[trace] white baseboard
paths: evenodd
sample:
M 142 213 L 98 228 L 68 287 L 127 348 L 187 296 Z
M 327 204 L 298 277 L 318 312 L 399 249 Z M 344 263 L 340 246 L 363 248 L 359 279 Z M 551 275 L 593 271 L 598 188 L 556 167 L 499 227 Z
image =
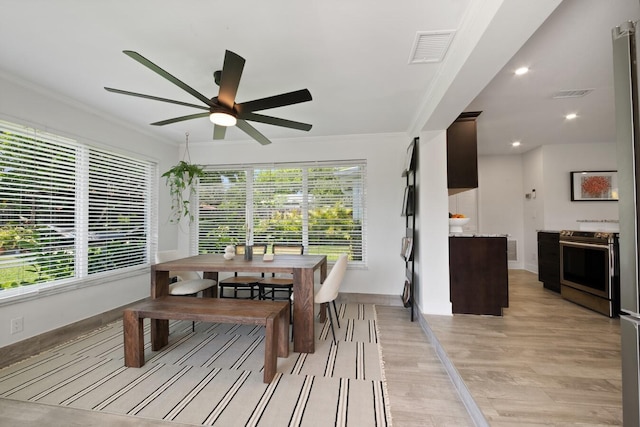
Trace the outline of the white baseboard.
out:
M 392 306 L 402 306 L 403 304 L 400 295 L 377 294 L 355 293 L 345 293 L 341 292 L 338 298 L 340 302 L 347 303 L 373 304 L 377 305 Z
M 439 341 L 430 327 L 427 321 L 422 315 L 418 314 L 417 318 L 423 331 L 430 341 L 456 389 L 471 418 L 477 427 L 489 427 L 490 425 L 484 416 L 481 410 L 473 398 L 469 390 Z

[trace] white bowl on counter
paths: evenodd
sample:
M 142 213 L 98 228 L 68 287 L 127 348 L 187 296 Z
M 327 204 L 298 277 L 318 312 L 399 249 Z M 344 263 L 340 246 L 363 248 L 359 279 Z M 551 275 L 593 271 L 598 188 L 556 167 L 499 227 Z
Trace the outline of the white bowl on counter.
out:
M 470 220 L 470 218 L 449 218 L 449 221 L 450 233 L 462 233 L 463 231 L 462 227 L 467 224 Z

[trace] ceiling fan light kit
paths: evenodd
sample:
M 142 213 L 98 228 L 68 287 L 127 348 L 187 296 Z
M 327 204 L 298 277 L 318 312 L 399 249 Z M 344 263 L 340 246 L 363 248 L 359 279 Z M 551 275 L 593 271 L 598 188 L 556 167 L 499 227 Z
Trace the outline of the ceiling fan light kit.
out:
M 212 112 L 209 117 L 211 122 L 217 125 L 227 127 L 232 126 L 236 126 L 237 120 L 235 116 L 226 112 Z
M 245 62 L 244 58 L 228 50 L 225 53 L 223 69 L 214 72 L 214 80 L 219 86 L 219 92 L 217 96 L 210 99 L 186 84 L 136 52 L 125 50 L 125 54 L 171 82 L 201 101 L 204 105 L 191 104 L 180 101 L 106 87 L 106 91 L 132 96 L 201 109 L 208 111 L 155 122 L 151 125 L 160 126 L 198 118 L 208 117 L 214 125 L 213 139 L 225 139 L 226 127 L 236 126 L 252 138 L 264 145 L 272 143 L 264 135 L 246 121 L 253 121 L 283 127 L 307 131 L 311 129 L 312 125 L 285 119 L 254 113 L 258 111 L 305 102 L 313 100 L 309 91 L 305 89 L 236 104 L 235 99 Z

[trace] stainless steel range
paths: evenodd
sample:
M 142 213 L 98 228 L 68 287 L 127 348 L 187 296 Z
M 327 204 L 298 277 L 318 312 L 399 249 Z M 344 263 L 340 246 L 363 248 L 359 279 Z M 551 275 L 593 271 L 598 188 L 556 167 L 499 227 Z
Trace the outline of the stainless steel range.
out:
M 619 295 L 618 233 L 608 232 L 584 231 L 562 230 L 560 234 L 560 269 L 561 297 L 611 317 L 617 317 L 620 308 Z

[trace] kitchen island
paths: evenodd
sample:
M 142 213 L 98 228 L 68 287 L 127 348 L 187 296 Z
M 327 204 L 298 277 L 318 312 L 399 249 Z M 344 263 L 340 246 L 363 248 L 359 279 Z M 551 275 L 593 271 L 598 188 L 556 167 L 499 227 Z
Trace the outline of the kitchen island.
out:
M 508 290 L 507 235 L 485 234 L 451 234 L 449 238 L 450 282 L 450 297 L 453 313 L 492 315 L 501 316 L 503 309 L 509 306 Z

